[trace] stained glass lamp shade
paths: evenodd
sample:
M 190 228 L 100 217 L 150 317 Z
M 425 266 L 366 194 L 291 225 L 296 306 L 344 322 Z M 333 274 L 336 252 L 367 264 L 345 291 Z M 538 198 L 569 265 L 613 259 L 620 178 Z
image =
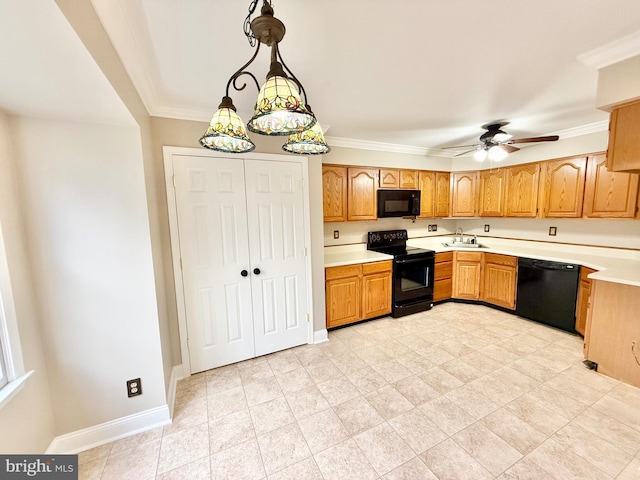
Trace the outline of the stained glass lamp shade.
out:
M 309 129 L 316 121 L 315 116 L 302 101 L 295 83 L 285 77 L 277 75 L 269 77 L 261 88 L 258 97 L 254 115 L 247 125 L 248 129 L 253 132 L 266 135 L 288 135 Z
M 316 122 L 313 127 L 302 132 L 291 134 L 286 144 L 282 148 L 284 151 L 296 154 L 312 155 L 329 153 L 331 149 L 326 143 L 320 124 Z
M 205 133 L 200 139 L 201 145 L 207 148 L 218 151 L 236 153 L 244 153 L 253 151 L 256 145 L 249 139 L 243 122 L 236 112 L 230 97 L 224 97 L 218 109 L 213 116 L 209 126 Z

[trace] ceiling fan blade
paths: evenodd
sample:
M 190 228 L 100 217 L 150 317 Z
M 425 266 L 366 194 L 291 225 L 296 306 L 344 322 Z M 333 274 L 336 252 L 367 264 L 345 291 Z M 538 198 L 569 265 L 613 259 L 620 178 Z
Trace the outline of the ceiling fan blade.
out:
M 513 139 L 507 142 L 511 144 L 516 143 L 532 143 L 539 142 L 556 141 L 560 138 L 559 137 L 558 135 L 554 135 L 550 136 L 532 137 L 527 138 Z
M 499 147 L 506 151 L 508 153 L 512 153 L 517 151 L 520 150 L 518 147 L 515 147 L 508 144 L 500 144 Z
M 458 154 L 453 157 L 454 158 L 466 155 L 467 154 L 475 151 L 478 150 L 474 148 L 474 149 L 463 152 Z
M 473 145 L 460 145 L 454 146 L 442 147 L 439 149 L 448 149 L 465 148 L 477 146 L 475 144 Z

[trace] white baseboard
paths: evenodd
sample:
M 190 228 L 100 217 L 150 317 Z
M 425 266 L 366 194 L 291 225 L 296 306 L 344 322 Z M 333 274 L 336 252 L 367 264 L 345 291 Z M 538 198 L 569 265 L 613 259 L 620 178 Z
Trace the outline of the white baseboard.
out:
M 313 334 L 313 343 L 316 344 L 326 342 L 328 341 L 328 333 L 326 329 L 321 329 L 323 330 L 314 331 Z
M 168 392 L 167 397 L 167 402 L 169 409 L 170 417 L 173 418 L 173 414 L 174 410 L 176 393 L 177 389 L 177 382 L 183 378 L 184 378 L 184 373 L 183 369 L 182 364 L 173 366 L 170 379 L 170 383 Z
M 97 425 L 63 435 L 55 437 L 47 449 L 45 454 L 73 454 L 99 446 L 139 433 L 170 424 L 171 420 L 168 404 Z

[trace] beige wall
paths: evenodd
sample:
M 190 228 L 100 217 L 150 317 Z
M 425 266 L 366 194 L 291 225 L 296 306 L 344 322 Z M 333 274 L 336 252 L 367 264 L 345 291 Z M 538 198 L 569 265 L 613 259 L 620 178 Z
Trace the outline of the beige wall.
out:
M 0 111 L 0 226 L 5 247 L 15 310 L 18 323 L 24 366 L 26 371 L 34 370 L 34 374 L 28 379 L 23 389 L 0 410 L 0 453 L 41 453 L 46 449 L 54 435 L 54 421 L 51 398 L 49 392 L 49 376 L 46 366 L 39 321 L 34 294 L 35 290 L 31 274 L 31 261 L 24 232 L 23 211 L 19 196 L 15 173 L 15 153 L 10 129 L 11 119 Z
M 596 103 L 597 108 L 607 111 L 610 111 L 616 105 L 640 98 L 640 55 L 598 70 L 598 83 Z

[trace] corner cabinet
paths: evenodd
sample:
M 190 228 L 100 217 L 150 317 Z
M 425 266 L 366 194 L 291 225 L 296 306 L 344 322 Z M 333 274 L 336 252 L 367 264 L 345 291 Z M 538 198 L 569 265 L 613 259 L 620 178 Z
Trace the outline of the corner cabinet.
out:
M 472 172 L 455 172 L 451 174 L 451 217 L 473 217 L 477 216 L 477 201 L 478 171 Z
M 331 328 L 352 323 L 363 320 L 389 314 L 391 310 L 392 260 L 325 268 L 326 328 Z
M 515 310 L 518 258 L 513 256 L 489 253 L 485 252 L 483 255 L 483 278 L 480 299 L 485 302 L 506 308 L 511 310 Z
M 513 166 L 505 168 L 506 183 L 505 204 L 505 213 L 507 217 L 536 217 L 537 213 L 540 163 L 533 163 Z
M 452 296 L 459 299 L 476 300 L 480 300 L 481 269 L 482 265 L 482 252 L 470 252 L 456 251 L 454 252 Z
M 323 193 L 323 202 L 324 222 L 342 222 L 347 220 L 347 168 L 338 166 L 328 165 L 323 165 L 322 169 Z
M 586 175 L 587 156 L 566 158 L 542 163 L 541 182 L 541 193 L 542 217 L 555 218 L 578 218 L 582 216 Z
M 351 221 L 362 220 L 377 220 L 377 196 L 378 170 L 369 168 L 355 168 L 348 168 L 347 209 L 347 220 Z
M 596 155 L 588 157 L 587 166 L 587 174 L 583 216 L 591 218 L 634 218 L 636 214 L 638 196 L 639 174 L 616 172 L 612 172 L 607 169 L 605 155 Z
M 609 135 L 609 142 L 607 154 L 607 166 L 610 171 L 615 172 L 623 172 L 640 173 L 640 100 L 614 108 L 610 116 Z

